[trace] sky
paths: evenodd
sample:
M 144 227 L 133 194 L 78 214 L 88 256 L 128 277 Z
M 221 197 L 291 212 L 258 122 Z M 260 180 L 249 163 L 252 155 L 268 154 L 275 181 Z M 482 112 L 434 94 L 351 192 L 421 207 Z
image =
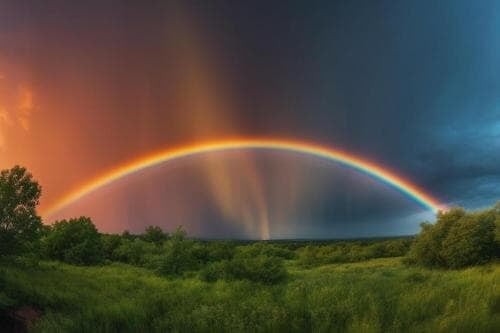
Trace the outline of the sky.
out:
M 500 3 L 496 1 L 263 1 L 26 1 L 0 0 L 0 169 L 19 164 L 26 166 L 43 186 L 41 211 L 81 184 L 117 166 L 153 152 L 190 143 L 229 138 L 287 138 L 341 149 L 391 169 L 448 205 L 459 205 L 472 209 L 488 206 L 500 199 Z M 358 172 L 318 159 L 281 152 L 246 151 L 212 154 L 169 163 L 128 177 L 90 195 L 44 221 L 88 214 L 105 232 L 140 231 L 148 224 L 157 224 L 167 229 L 183 224 L 191 234 L 202 237 L 281 238 L 331 238 L 384 236 L 416 233 L 421 220 L 432 220 L 433 215 L 397 191 Z

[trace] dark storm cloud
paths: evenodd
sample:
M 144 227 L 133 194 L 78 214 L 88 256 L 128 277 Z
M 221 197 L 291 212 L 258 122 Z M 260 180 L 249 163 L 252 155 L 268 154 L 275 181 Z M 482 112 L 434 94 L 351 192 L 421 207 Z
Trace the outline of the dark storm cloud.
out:
M 434 146 L 419 154 L 414 164 L 420 171 L 426 175 L 427 183 L 437 192 L 447 196 L 450 202 L 466 206 L 471 208 L 489 205 L 500 199 L 500 132 L 497 128 L 500 120 L 484 122 L 463 121 L 459 123 L 463 131 L 453 131 L 449 133 L 442 129 Z
M 253 65 L 243 90 L 248 98 L 261 97 L 242 107 L 249 124 L 254 124 L 254 131 L 300 136 L 343 147 L 394 168 L 429 190 L 446 202 L 462 204 L 472 208 L 491 203 L 497 199 L 500 170 L 500 63 L 499 17 L 500 7 L 496 1 L 471 2 L 467 1 L 425 1 L 396 3 L 387 1 L 345 2 L 329 2 L 297 3 L 291 6 L 269 5 L 263 7 L 244 5 L 226 5 L 220 12 L 230 13 L 231 27 L 236 27 L 234 38 L 241 42 L 231 44 L 235 57 Z M 230 40 L 232 35 L 225 32 L 225 36 Z
M 395 168 L 426 188 L 447 203 L 464 205 L 469 208 L 476 208 L 491 204 L 500 198 L 500 76 L 500 42 L 498 38 L 500 7 L 497 2 L 442 1 L 438 3 L 422 1 L 396 4 L 392 2 L 330 3 L 316 7 L 308 6 L 302 19 L 288 16 L 295 31 L 290 33 L 298 39 L 288 61 L 297 65 L 289 68 L 290 73 L 300 67 L 302 74 L 294 77 L 297 81 L 291 85 L 298 95 L 281 99 L 283 114 L 277 112 L 268 117 L 274 120 L 293 119 L 288 125 L 304 136 L 342 146 Z
M 492 0 L 479 1 L 446 0 L 442 1 L 250 1 L 151 1 L 147 2 L 89 1 L 68 4 L 64 1 L 34 2 L 30 5 L 13 2 L 3 5 L 0 14 L 0 55 L 20 65 L 26 62 L 36 81 L 59 92 L 63 80 L 79 75 L 86 79 L 74 89 L 79 100 L 88 103 L 87 116 L 79 116 L 88 142 L 92 143 L 86 153 L 104 161 L 97 165 L 111 166 L 113 162 L 148 149 L 191 140 L 173 114 L 178 112 L 173 101 L 181 89 L 172 77 L 183 61 L 172 56 L 180 46 L 169 38 L 176 34 L 173 22 L 186 20 L 210 49 L 215 75 L 222 77 L 229 88 L 232 108 L 229 112 L 237 124 L 227 133 L 221 130 L 220 135 L 265 136 L 298 138 L 344 149 L 393 169 L 445 202 L 475 208 L 490 204 L 500 198 L 500 3 Z M 415 231 L 415 224 L 405 229 L 400 222 L 420 212 L 398 192 L 381 197 L 366 188 L 359 189 L 355 174 L 351 182 L 337 183 L 327 190 L 302 217 L 316 220 L 313 231 L 302 229 L 302 233 L 317 236 L 330 227 L 344 235 L 354 235 L 358 229 L 373 233 L 406 233 Z M 63 112 L 59 112 L 58 119 L 72 113 L 73 100 L 61 94 Z M 108 161 L 110 145 L 101 144 L 127 142 L 126 149 L 117 149 Z M 144 213 L 130 207 L 127 215 L 141 219 Z M 106 124 L 106 130 L 95 131 L 96 123 Z M 129 132 L 139 132 L 140 139 L 130 138 Z M 179 19 L 179 7 L 186 16 Z M 228 228 L 222 224 L 216 230 Z

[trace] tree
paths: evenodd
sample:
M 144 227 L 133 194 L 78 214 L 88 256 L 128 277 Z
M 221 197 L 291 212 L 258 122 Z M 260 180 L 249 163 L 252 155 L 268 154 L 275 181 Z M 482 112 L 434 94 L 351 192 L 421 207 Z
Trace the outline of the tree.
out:
M 130 241 L 134 240 L 139 236 L 130 233 L 128 230 L 124 230 L 121 235 L 121 238 L 125 240 L 130 240 Z
M 447 267 L 452 268 L 459 268 L 472 265 L 484 263 L 492 259 L 495 249 L 495 238 L 494 231 L 495 227 L 494 216 L 489 212 L 484 213 L 470 214 L 461 219 L 451 227 L 447 236 L 442 245 L 441 255 L 445 262 Z
M 158 272 L 163 275 L 179 275 L 186 271 L 195 269 L 198 265 L 198 259 L 195 252 L 195 245 L 193 240 L 186 239 L 186 231 L 181 227 L 177 227 L 169 239 L 163 245 L 163 253 L 159 262 Z
M 442 212 L 438 214 L 437 221 L 434 225 L 426 223 L 422 224 L 422 230 L 413 243 L 410 250 L 406 262 L 411 263 L 418 264 L 429 267 L 457 268 L 484 263 L 492 259 L 495 255 L 496 244 L 495 243 L 495 214 L 493 210 L 475 213 L 468 213 L 464 210 L 460 208 L 454 208 L 446 212 Z
M 437 220 L 435 224 L 425 223 L 421 223 L 421 232 L 416 238 L 409 252 L 407 260 L 408 263 L 415 263 L 430 267 L 446 267 L 446 263 L 441 254 L 442 243 L 446 238 L 451 227 L 467 214 L 463 208 L 453 208 L 446 212 L 439 212 L 437 216 Z
M 142 239 L 145 241 L 154 243 L 159 244 L 163 242 L 168 239 L 168 233 L 163 232 L 163 230 L 158 226 L 149 226 L 145 228 L 145 231 L 143 235 L 142 234 Z
M 135 265 L 142 266 L 146 265 L 148 257 L 155 254 L 159 253 L 158 247 L 151 243 L 138 238 L 130 240 L 125 238 L 121 240 L 120 244 L 113 252 L 113 258 L 120 261 Z
M 83 265 L 99 264 L 102 260 L 102 248 L 101 237 L 91 219 L 87 217 L 81 217 L 68 220 L 57 221 L 52 227 L 50 233 L 45 238 L 43 243 L 47 256 L 52 259 L 59 260 L 74 264 Z
M 112 260 L 117 260 L 117 252 L 116 254 L 117 249 L 121 246 L 122 242 L 122 238 L 120 235 L 116 234 L 102 234 L 101 236 L 101 240 L 103 252 L 103 257 L 104 255 L 105 259 Z
M 29 250 L 30 248 L 38 238 L 42 227 L 41 218 L 37 215 L 36 210 L 41 193 L 41 187 L 33 178 L 31 174 L 24 167 L 16 166 L 9 170 L 2 170 L 0 173 L 0 255 L 11 255 L 20 254 Z

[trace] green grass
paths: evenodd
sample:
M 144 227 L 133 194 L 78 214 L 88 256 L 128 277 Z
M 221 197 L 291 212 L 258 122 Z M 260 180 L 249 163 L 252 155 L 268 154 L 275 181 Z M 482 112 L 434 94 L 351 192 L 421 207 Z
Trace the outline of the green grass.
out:
M 0 273 L 0 304 L 32 305 L 44 310 L 44 315 L 31 330 L 43 332 L 124 332 L 128 331 L 219 332 L 412 332 L 498 332 L 500 328 L 500 263 L 456 271 L 431 270 L 404 267 L 398 258 L 372 260 L 360 263 L 328 265 L 311 269 L 303 269 L 293 261 L 286 262 L 291 277 L 285 282 L 272 287 L 246 281 L 220 281 L 212 283 L 202 282 L 193 274 L 191 278 L 169 279 L 158 277 L 148 270 L 120 264 L 97 267 L 79 267 L 43 261 L 38 267 L 1 266 Z

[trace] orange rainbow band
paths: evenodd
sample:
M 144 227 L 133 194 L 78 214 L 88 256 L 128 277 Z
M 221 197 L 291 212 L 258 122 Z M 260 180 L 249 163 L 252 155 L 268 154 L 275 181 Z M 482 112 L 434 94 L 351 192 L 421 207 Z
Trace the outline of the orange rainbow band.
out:
M 237 140 L 224 140 L 193 144 L 161 151 L 120 166 L 94 179 L 64 196 L 44 212 L 43 216 L 49 216 L 96 190 L 117 180 L 150 167 L 166 162 L 178 159 L 207 153 L 247 149 L 259 149 L 285 151 L 309 155 L 339 163 L 357 170 L 391 186 L 431 211 L 436 212 L 445 206 L 410 182 L 402 178 L 382 167 L 342 151 L 314 144 L 287 140 L 243 139 Z

